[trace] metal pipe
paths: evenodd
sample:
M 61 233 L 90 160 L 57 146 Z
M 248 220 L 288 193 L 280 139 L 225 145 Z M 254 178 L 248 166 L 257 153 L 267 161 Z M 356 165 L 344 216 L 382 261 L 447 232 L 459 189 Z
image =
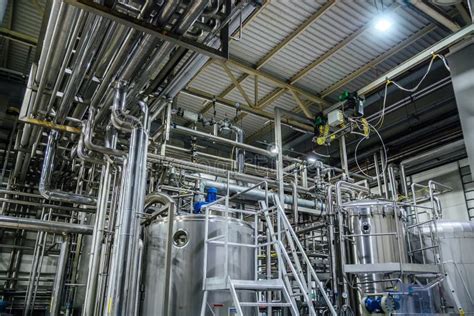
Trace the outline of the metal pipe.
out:
M 235 153 L 236 159 L 237 171 L 242 173 L 243 171 L 244 173 L 245 161 L 245 151 L 242 149 L 237 148 L 239 149 L 236 150 L 236 155 Z M 231 130 L 233 130 L 236 134 L 236 141 L 241 144 L 245 143 L 244 142 L 244 131 L 240 128 L 234 125 L 231 125 Z
M 379 167 L 377 153 L 374 153 L 374 163 L 376 175 L 377 185 L 379 192 L 379 193 L 381 197 L 383 193 L 382 188 L 381 181 L 380 176 L 381 178 Z
M 161 9 L 156 18 L 158 25 L 162 26 L 166 26 L 168 23 L 170 19 L 178 8 L 181 1 L 179 0 L 167 0 L 163 5 Z
M 174 220 L 174 216 L 177 209 L 175 201 L 169 196 L 163 193 L 159 192 L 155 192 L 146 196 L 145 201 L 145 205 L 144 209 L 154 204 L 159 203 L 164 205 L 168 205 L 168 213 L 167 242 L 165 258 L 165 271 L 164 298 L 163 302 L 165 302 L 164 307 L 164 311 L 163 315 L 168 316 L 169 306 L 169 300 L 171 288 L 170 289 L 171 281 L 171 267 L 172 263 L 171 260 L 173 228 Z
M 370 193 L 369 188 L 365 187 L 343 181 L 338 181 L 336 184 L 336 201 L 339 208 L 337 213 L 339 230 L 340 257 L 341 269 L 343 276 L 343 287 L 345 295 L 344 300 L 344 305 L 348 305 L 349 300 L 348 299 L 349 290 L 348 283 L 345 273 L 345 265 L 347 261 L 345 244 L 344 231 L 345 226 L 343 221 L 342 207 L 343 203 L 342 196 L 342 190 L 347 190 L 351 191 L 353 190 L 357 191 L 361 193 Z
M 338 298 L 338 291 L 339 293 L 338 286 L 336 260 L 336 251 L 335 226 L 335 215 L 334 211 L 333 198 L 335 186 L 330 184 L 327 189 L 327 213 L 329 218 L 328 237 L 329 238 L 330 254 L 331 279 L 333 303 L 336 303 L 336 298 Z
M 40 193 L 44 198 L 62 202 L 82 204 L 92 205 L 97 203 L 97 199 L 93 197 L 79 194 L 66 192 L 58 190 L 52 190 L 50 186 L 52 174 L 52 170 L 54 165 L 54 158 L 56 150 L 56 143 L 59 138 L 59 134 L 56 130 L 51 130 L 48 138 L 48 142 L 47 146 L 45 150 L 42 171 L 40 179 L 39 188 Z
M 69 254 L 70 235 L 65 235 L 61 244 L 60 252 L 58 261 L 56 267 L 56 274 L 53 287 L 50 308 L 50 314 L 53 316 L 59 315 L 61 304 L 60 306 L 62 293 L 63 291 L 65 278 L 67 261 Z
M 62 233 L 78 234 L 82 234 L 89 235 L 93 233 L 93 227 L 88 225 L 72 224 L 68 223 L 60 222 L 47 221 L 29 218 L 0 215 L 0 228 L 10 229 L 21 230 L 45 232 L 61 234 Z
M 92 240 L 91 252 L 89 262 L 89 266 L 86 291 L 85 295 L 84 306 L 82 313 L 83 316 L 90 316 L 94 315 L 94 310 L 96 306 L 96 293 L 98 280 L 98 276 L 100 264 L 101 253 L 104 238 L 108 199 L 110 193 L 111 175 L 110 170 L 111 166 L 109 161 L 102 168 L 99 196 L 97 212 Z
M 98 50 L 109 25 L 109 21 L 100 17 L 95 17 L 90 31 L 84 34 L 84 40 L 86 44 L 83 50 L 78 55 L 78 59 L 76 62 L 76 67 L 68 81 L 62 98 L 57 110 L 55 121 L 59 123 L 62 123 L 67 115 L 68 111 L 70 110 L 70 106 L 79 90 L 86 72 L 90 65 L 90 61 Z
M 250 151 L 264 156 L 271 157 L 275 157 L 277 153 L 273 153 L 267 150 L 256 147 L 242 143 L 237 142 L 229 139 L 216 136 L 203 132 L 187 128 L 183 126 L 177 125 L 173 125 L 172 130 L 186 134 L 191 135 L 221 143 L 225 144 Z
M 396 180 L 395 173 L 393 166 L 389 166 L 388 171 L 391 187 L 391 193 L 393 201 L 398 201 L 398 195 L 397 184 Z
M 381 170 L 383 181 L 383 185 L 385 197 L 387 199 L 389 199 L 389 193 L 387 179 L 386 170 L 387 172 L 387 161 L 385 161 L 385 157 L 384 153 L 382 149 L 380 149 L 379 154 L 380 154 L 381 166 Z
M 84 144 L 86 148 L 92 151 L 98 152 L 110 156 L 115 156 L 122 157 L 126 155 L 126 153 L 120 150 L 106 146 L 100 146 L 93 143 L 92 138 L 93 133 L 92 129 L 92 125 L 94 121 L 95 115 L 95 110 L 91 107 L 89 111 L 89 116 L 88 120 L 84 124 L 83 134 L 84 136 Z M 115 133 L 108 124 L 107 129 L 108 133 Z
M 449 154 L 458 150 L 465 148 L 464 140 L 462 139 L 457 141 L 450 143 L 444 146 L 440 147 L 434 149 L 413 157 L 403 160 L 400 164 L 404 166 L 405 168 L 412 167 L 425 162 L 425 161 L 433 159 L 434 157 L 438 157 L 445 154 Z
M 230 183 L 228 189 L 226 183 L 219 182 L 210 180 L 202 180 L 201 185 L 203 188 L 214 187 L 220 191 L 225 193 L 227 189 L 232 193 L 237 193 L 242 192 L 248 190 L 248 187 L 231 184 Z M 319 201 L 302 199 L 296 198 L 298 207 L 300 207 L 312 209 L 313 211 L 309 212 L 308 210 L 300 209 L 299 212 L 304 212 L 309 213 L 313 215 L 321 215 L 325 208 L 323 204 Z M 248 199 L 257 201 L 260 200 L 265 199 L 266 194 L 265 190 L 253 189 L 253 190 L 243 193 L 242 196 Z M 283 199 L 285 204 L 293 204 L 294 197 L 291 195 L 283 195 Z
M 134 307 L 133 303 L 135 295 L 132 287 L 138 276 L 133 274 L 134 269 L 128 269 L 136 264 L 135 260 L 138 249 L 139 234 L 138 230 L 140 226 L 138 220 L 139 214 L 143 211 L 146 186 L 146 170 L 148 139 L 148 111 L 147 106 L 144 102 L 138 101 L 143 113 L 142 120 L 135 118 L 131 119 L 130 115 L 121 113 L 122 107 L 117 106 L 118 102 L 115 102 L 116 112 L 120 117 L 116 122 L 120 128 L 133 128 L 131 134 L 128 158 L 125 164 L 122 190 L 122 197 L 116 231 L 116 235 L 111 263 L 111 274 L 109 281 L 107 298 L 109 307 L 106 313 L 108 315 L 121 315 L 133 313 Z M 126 101 L 122 94 L 120 83 L 117 88 L 118 99 L 123 105 Z M 112 113 L 112 118 L 116 114 Z
M 112 110 L 111 117 L 111 121 L 114 126 L 118 129 L 128 131 L 130 132 L 133 127 L 142 125 L 140 119 L 126 113 L 125 114 L 126 100 L 126 86 L 125 82 L 121 81 L 116 81 L 114 85 L 115 90 Z

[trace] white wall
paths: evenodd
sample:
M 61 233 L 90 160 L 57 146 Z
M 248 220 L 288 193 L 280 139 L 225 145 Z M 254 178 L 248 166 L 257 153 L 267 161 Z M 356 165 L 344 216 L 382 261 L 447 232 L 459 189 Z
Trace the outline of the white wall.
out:
M 443 219 L 459 220 L 464 221 L 469 220 L 463 188 L 461 180 L 460 172 L 458 168 L 458 162 L 453 162 L 418 174 L 412 175 L 412 181 L 417 183 L 426 184 L 428 180 L 433 180 L 439 182 L 452 188 L 453 190 L 440 196 L 440 198 L 443 210 Z M 460 166 L 462 167 L 467 165 L 467 159 L 459 161 Z

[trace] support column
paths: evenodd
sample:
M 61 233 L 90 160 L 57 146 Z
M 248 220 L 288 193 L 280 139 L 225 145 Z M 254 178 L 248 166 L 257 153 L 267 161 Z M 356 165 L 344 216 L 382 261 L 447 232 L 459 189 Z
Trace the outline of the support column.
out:
M 469 161 L 471 172 L 474 175 L 474 57 L 474 39 L 471 38 L 451 48 L 448 56 L 447 56 L 451 72 L 451 77 L 460 118 L 464 139 L 465 146 Z

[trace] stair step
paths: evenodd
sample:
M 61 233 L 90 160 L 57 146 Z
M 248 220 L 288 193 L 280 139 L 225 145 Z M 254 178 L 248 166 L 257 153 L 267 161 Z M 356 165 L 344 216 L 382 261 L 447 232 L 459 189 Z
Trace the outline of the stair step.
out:
M 255 306 L 262 307 L 289 307 L 293 306 L 289 303 L 277 302 L 270 302 L 272 303 L 264 302 L 242 302 L 239 304 L 243 307 L 257 307 Z
M 235 289 L 246 290 L 280 290 L 284 289 L 284 285 L 281 279 L 271 279 L 269 280 L 260 280 L 256 281 L 252 280 L 232 280 L 232 283 Z

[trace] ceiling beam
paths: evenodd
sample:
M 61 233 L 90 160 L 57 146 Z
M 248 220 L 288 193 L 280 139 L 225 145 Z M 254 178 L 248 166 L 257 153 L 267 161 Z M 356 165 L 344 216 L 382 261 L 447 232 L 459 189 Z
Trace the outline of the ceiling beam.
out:
M 6 38 L 10 40 L 16 41 L 25 45 L 28 46 L 36 47 L 38 43 L 38 41 L 36 37 L 26 34 L 9 29 L 1 27 L 0 28 L 0 36 Z
M 248 104 L 244 104 L 240 103 L 238 104 L 234 101 L 230 100 L 220 97 L 216 97 L 206 92 L 193 88 L 189 87 L 179 92 L 185 94 L 205 100 L 211 101 L 215 99 L 216 102 L 222 105 L 248 113 L 257 116 L 261 118 L 270 120 L 274 120 L 274 116 L 273 113 L 267 112 L 257 108 L 251 108 Z M 294 120 L 287 119 L 282 119 L 282 123 L 302 131 L 311 131 L 313 130 L 312 126 L 306 125 Z
M 387 59 L 398 53 L 415 42 L 422 38 L 429 33 L 436 29 L 436 25 L 430 25 L 415 33 L 389 50 L 382 54 L 363 66 L 339 81 L 330 86 L 321 92 L 322 97 L 324 98 L 330 95 L 342 87 L 346 86 L 350 82 L 378 65 Z
M 226 61 L 226 63 L 233 66 L 246 73 L 250 75 L 255 75 L 269 82 L 278 87 L 285 89 L 292 90 L 304 96 L 309 100 L 319 104 L 326 105 L 328 104 L 328 102 L 315 94 L 298 87 L 297 87 L 292 84 L 278 78 L 268 73 L 249 66 L 242 63 L 236 60 L 230 59 Z
M 289 80 L 288 84 L 292 86 L 293 85 L 304 77 L 310 72 L 333 56 L 336 52 L 344 47 L 351 42 L 358 38 L 364 32 L 371 27 L 371 21 L 350 35 L 348 36 L 321 56 L 316 59 L 303 69 L 297 73 Z M 396 10 L 396 9 L 400 8 L 400 4 L 396 3 L 386 9 L 385 12 L 390 11 Z M 328 104 L 325 101 L 324 105 Z
M 292 90 L 290 90 L 290 92 L 301 110 L 302 110 L 306 117 L 311 119 L 313 117 L 312 113 L 308 110 L 307 106 L 303 103 L 297 94 Z
M 471 24 L 472 22 L 471 18 L 468 12 L 464 6 L 463 6 L 462 2 L 460 2 L 455 4 L 455 8 L 456 8 L 465 24 Z
M 271 0 L 265 0 L 263 4 L 254 12 L 251 15 L 247 20 L 243 22 L 242 27 L 240 31 L 244 29 L 269 5 Z M 202 114 L 206 113 L 212 106 L 212 102 L 205 101 L 202 105 L 203 109 L 199 112 Z M 188 83 L 187 86 L 189 87 L 192 82 L 199 76 L 206 67 L 203 66 Z M 224 97 L 233 90 L 234 86 L 232 84 L 232 88 L 230 90 L 226 89 L 221 93 L 220 92 L 219 97 Z M 234 40 L 234 36 L 239 32 L 239 28 L 232 33 L 230 37 L 230 41 Z M 210 58 L 205 65 L 206 66 L 213 62 Z M 239 78 L 238 81 L 239 83 L 244 80 Z
M 322 6 L 302 24 L 290 34 L 280 43 L 276 46 L 260 60 L 257 63 L 256 67 L 252 70 L 252 67 L 250 67 L 243 65 L 246 70 L 240 69 L 245 72 L 245 73 L 236 80 L 240 83 L 247 79 L 251 75 L 258 76 L 255 72 L 259 70 L 278 53 L 283 49 L 296 38 L 301 34 L 320 17 L 330 9 L 336 2 L 336 0 L 332 0 L 327 2 Z M 224 97 L 228 95 L 236 87 L 233 83 L 227 87 L 219 96 Z M 199 112 L 202 114 L 206 113 L 212 106 L 212 103 L 203 103 L 203 109 Z M 272 76 L 270 76 L 269 78 L 275 78 Z M 241 65 L 236 60 L 235 62 Z M 281 83 L 276 85 L 281 86 Z M 282 83 L 284 81 L 278 80 Z M 308 92 L 309 95 L 313 95 L 312 94 Z M 319 101 L 313 100 L 316 102 L 321 102 Z M 269 0 L 265 3 L 268 4 Z M 260 76 L 263 76 L 263 72 L 262 74 Z
M 227 75 L 231 80 L 233 84 L 239 91 L 242 97 L 244 98 L 248 105 L 249 105 L 252 107 L 256 106 L 255 105 L 250 99 L 246 92 L 245 91 L 232 73 L 232 72 L 229 68 L 225 62 L 220 62 L 220 64 L 226 73 Z
M 410 0 L 410 4 L 425 14 L 429 17 L 442 25 L 448 29 L 453 32 L 460 30 L 460 26 L 459 25 L 440 13 L 432 7 L 423 1 L 415 0 Z

